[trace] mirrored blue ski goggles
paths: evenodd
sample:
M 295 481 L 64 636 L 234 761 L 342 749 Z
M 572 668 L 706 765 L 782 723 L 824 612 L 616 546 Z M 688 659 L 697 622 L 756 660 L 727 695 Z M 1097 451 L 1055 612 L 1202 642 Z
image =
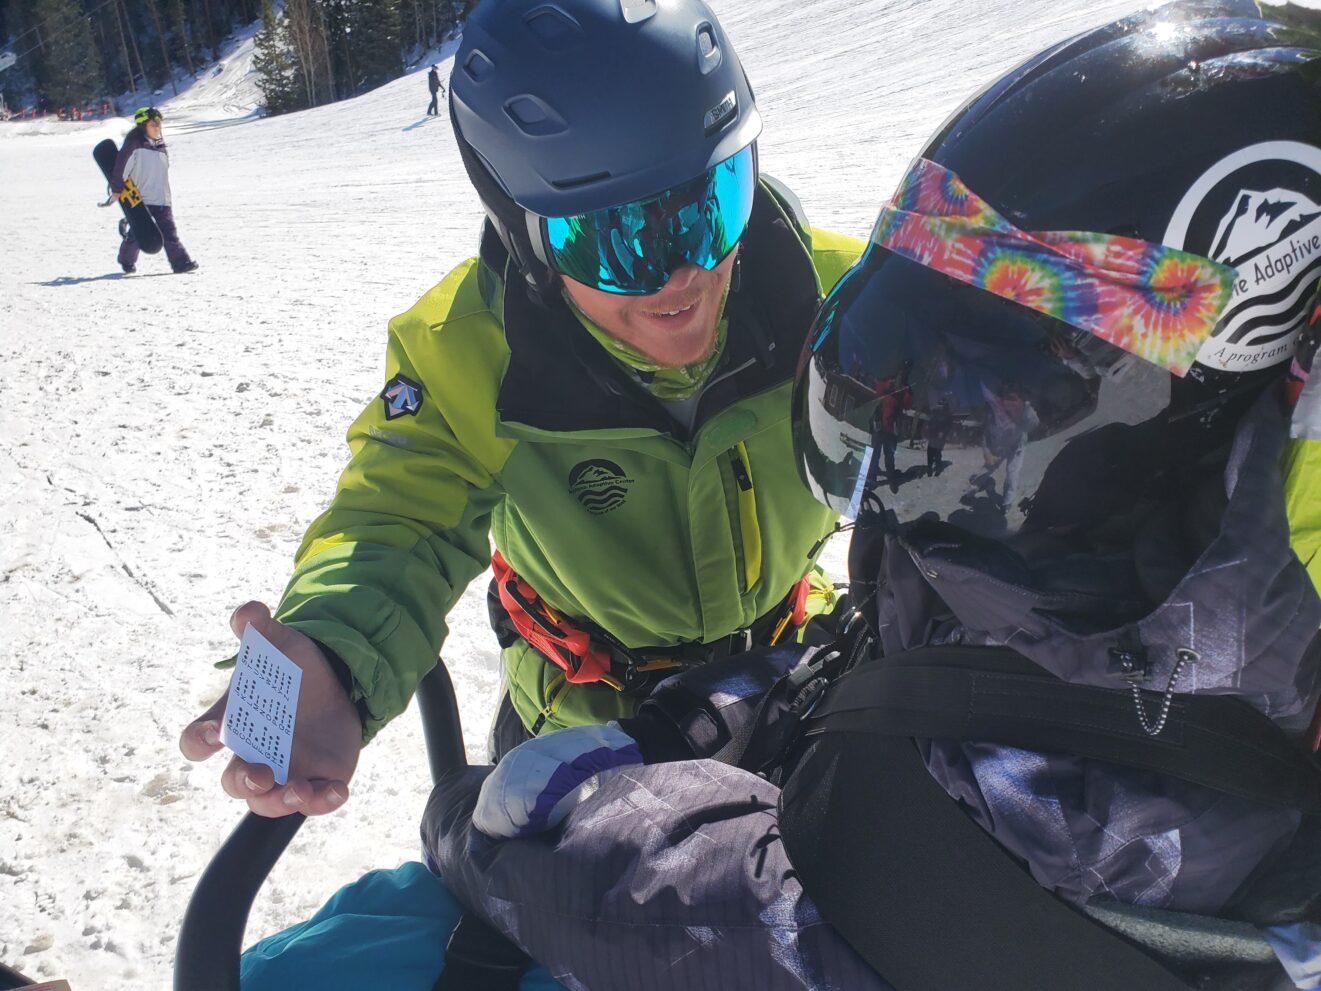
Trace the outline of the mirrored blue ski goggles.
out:
M 756 158 L 751 145 L 697 177 L 652 197 L 572 217 L 544 218 L 546 241 L 552 266 L 563 275 L 597 290 L 624 295 L 647 295 L 661 290 L 675 271 L 689 263 L 711 270 L 729 255 L 744 232 L 751 213 L 756 184 Z

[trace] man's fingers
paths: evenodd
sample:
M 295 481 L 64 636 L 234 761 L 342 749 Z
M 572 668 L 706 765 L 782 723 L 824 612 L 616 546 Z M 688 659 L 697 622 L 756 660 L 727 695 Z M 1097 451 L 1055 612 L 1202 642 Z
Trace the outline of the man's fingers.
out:
M 222 695 L 209 709 L 183 730 L 179 741 L 180 749 L 188 760 L 197 761 L 205 760 L 223 747 L 220 741 L 220 725 L 225 711 L 226 695 Z
M 278 818 L 296 812 L 306 812 L 306 797 L 311 794 L 311 787 L 305 782 L 291 782 L 284 786 L 277 786 L 265 793 L 248 798 L 247 803 L 250 810 L 260 815 L 272 818 Z
M 312 786 L 305 807 L 300 810 L 309 815 L 323 815 L 335 811 L 341 807 L 347 799 L 349 792 L 347 783 L 340 781 L 317 781 L 308 783 Z
M 349 793 L 348 784 L 343 781 L 292 779 L 284 786 L 275 784 L 273 771 L 265 765 L 247 763 L 235 756 L 222 774 L 222 786 L 225 792 L 233 798 L 244 800 L 253 812 L 268 817 L 277 818 L 296 812 L 312 815 L 320 815 L 335 811 L 345 803 Z
M 266 765 L 248 763 L 235 756 L 223 772 L 221 781 L 222 787 L 227 794 L 238 799 L 249 800 L 265 795 L 276 787 L 273 771 Z
M 220 738 L 220 721 L 216 719 L 204 719 L 198 720 L 186 727 L 181 735 L 179 743 L 181 752 L 190 761 L 204 761 L 223 747 Z
M 265 816 L 275 818 L 297 812 L 311 816 L 327 814 L 342 806 L 348 795 L 348 785 L 341 781 L 328 782 L 322 781 L 312 782 L 292 781 L 285 786 L 272 788 L 269 792 L 249 799 L 247 803 L 252 812 Z
M 249 624 L 253 625 L 262 636 L 267 636 L 267 624 L 271 622 L 271 614 L 269 609 L 263 602 L 253 600 L 245 603 L 237 608 L 230 617 L 230 623 L 231 629 L 235 636 L 241 639 L 245 628 Z

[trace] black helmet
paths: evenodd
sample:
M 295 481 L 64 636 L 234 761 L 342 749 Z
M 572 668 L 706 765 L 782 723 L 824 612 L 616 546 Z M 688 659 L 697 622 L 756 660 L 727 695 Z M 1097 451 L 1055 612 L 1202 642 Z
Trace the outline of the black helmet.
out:
M 1059 45 L 1004 76 L 954 114 L 927 146 L 874 232 L 870 248 L 827 299 L 806 345 L 795 394 L 795 439 L 806 480 L 820 499 L 850 516 L 871 507 L 891 524 L 936 518 L 994 540 L 1051 527 L 1054 532 L 1110 526 L 1180 492 L 1198 473 L 1212 470 L 1246 407 L 1285 372 L 1321 266 L 1321 15 L 1311 11 L 1226 0 L 1174 4 L 1122 20 Z M 1139 260 L 1131 270 L 1097 280 L 1087 264 L 1074 261 L 1079 286 L 1035 310 L 1015 301 L 1026 296 L 988 285 L 976 255 L 949 244 L 903 244 L 895 218 L 923 217 L 913 192 L 933 188 L 960 202 L 980 202 L 979 225 L 1049 255 L 1059 243 L 1049 232 L 1090 232 L 1062 238 L 1075 253 L 1117 246 Z M 1090 306 L 1125 280 L 1154 307 L 1215 296 L 1215 305 L 1177 367 L 1139 358 L 1122 336 L 1108 335 L 1069 309 L 1080 294 Z M 1151 263 L 1201 273 L 1172 292 L 1136 270 Z M 1030 289 L 1050 296 L 1055 283 Z
M 697 0 L 484 0 L 467 19 L 451 80 L 451 114 L 463 162 L 502 241 L 531 283 L 542 286 L 553 283 L 544 225 L 539 218 L 569 218 L 650 197 L 695 179 L 754 143 L 762 124 L 740 62 L 712 11 Z

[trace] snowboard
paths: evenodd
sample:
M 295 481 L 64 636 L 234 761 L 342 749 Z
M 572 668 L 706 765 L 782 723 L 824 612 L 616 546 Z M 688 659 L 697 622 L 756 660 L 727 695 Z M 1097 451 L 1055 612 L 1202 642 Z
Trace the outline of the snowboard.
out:
M 163 245 L 162 235 L 131 178 L 125 178 L 125 194 L 119 201 L 127 224 L 142 251 L 149 253 L 158 253 Z M 119 148 L 113 140 L 106 139 L 94 146 L 93 156 L 109 183 Z

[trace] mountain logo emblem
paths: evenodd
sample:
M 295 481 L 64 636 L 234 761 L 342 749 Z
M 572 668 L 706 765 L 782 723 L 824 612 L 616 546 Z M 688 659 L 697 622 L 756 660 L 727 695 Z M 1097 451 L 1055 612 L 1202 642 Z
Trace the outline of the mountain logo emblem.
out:
M 634 480 L 625 476 L 623 469 L 617 464 L 608 460 L 594 459 L 581 462 L 573 467 L 568 478 L 568 489 L 591 514 L 598 515 L 608 513 L 622 505 Z
M 1305 323 L 1310 291 L 1321 275 L 1321 149 L 1300 142 L 1274 141 L 1248 146 L 1221 159 L 1192 184 L 1171 217 L 1163 243 L 1217 260 L 1236 269 L 1233 294 L 1218 324 L 1199 352 L 1198 363 L 1214 370 L 1243 371 L 1269 367 L 1290 359 L 1298 332 Z
M 379 395 L 383 402 L 386 420 L 392 420 L 405 415 L 416 416 L 423 403 L 423 392 L 421 386 L 402 374 L 396 374 L 386 385 Z

